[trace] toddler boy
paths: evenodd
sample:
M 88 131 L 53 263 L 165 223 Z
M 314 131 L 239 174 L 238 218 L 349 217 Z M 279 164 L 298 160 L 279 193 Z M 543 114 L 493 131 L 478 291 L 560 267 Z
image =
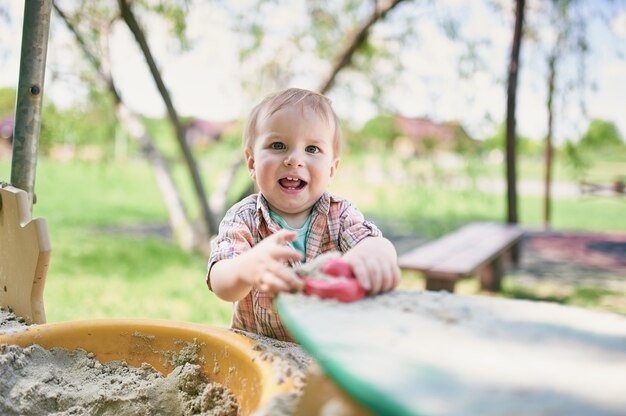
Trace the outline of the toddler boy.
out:
M 331 195 L 327 191 L 340 163 L 341 132 L 338 118 L 326 96 L 307 90 L 291 88 L 267 97 L 252 110 L 244 132 L 244 155 L 250 175 L 260 192 L 248 197 L 231 207 L 220 224 L 218 236 L 213 240 L 207 278 L 208 287 L 220 298 L 234 303 L 231 327 L 283 340 L 292 341 L 279 319 L 272 300 L 277 292 L 298 290 L 302 284 L 292 268 L 304 260 L 308 262 L 323 253 L 335 250 L 343 253 L 343 259 L 352 265 L 355 277 L 370 295 L 390 291 L 398 284 L 400 273 L 397 263 L 397 255 L 392 243 L 347 200 Z

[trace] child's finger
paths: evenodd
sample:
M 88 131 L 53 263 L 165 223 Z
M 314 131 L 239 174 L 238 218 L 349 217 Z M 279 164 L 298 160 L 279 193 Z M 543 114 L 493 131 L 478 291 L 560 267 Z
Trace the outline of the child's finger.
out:
M 371 284 L 368 277 L 368 272 L 366 267 L 363 262 L 355 262 L 357 263 L 349 262 L 352 266 L 354 275 L 359 283 L 363 288 L 366 292 L 370 292 L 371 288 Z
M 304 289 L 304 283 L 301 279 L 296 276 L 291 282 L 291 287 L 290 292 L 302 292 Z
M 289 291 L 300 291 L 304 289 L 304 284 L 297 274 L 292 268 L 287 266 L 283 263 L 275 263 L 275 265 L 271 270 L 276 276 L 284 281 L 289 287 Z M 285 247 L 287 255 L 290 256 L 290 260 L 302 260 L 303 254 L 297 250 Z
M 276 280 L 281 282 L 276 284 L 276 288 L 280 291 L 289 291 L 298 290 L 302 288 L 303 284 L 297 276 L 293 271 L 293 270 L 287 267 L 280 267 L 272 271 L 273 276 Z
M 393 285 L 392 289 L 396 287 L 400 283 L 401 277 L 401 272 L 399 267 L 397 263 L 394 262 L 393 267 L 393 275 L 394 279 L 393 281 Z
M 393 263 L 391 263 L 386 266 L 383 282 L 383 286 L 382 288 L 383 292 L 388 292 L 392 290 L 397 286 L 399 279 L 399 271 L 397 271 L 397 266 Z
M 289 267 L 280 265 L 282 266 L 275 269 L 274 274 L 286 284 L 290 287 L 293 285 L 296 280 L 299 280 L 295 272 Z
M 303 254 L 299 251 L 293 248 L 286 246 L 280 246 L 275 248 L 275 249 L 271 251 L 271 255 L 275 260 L 284 261 L 298 261 L 303 259 Z
M 291 292 L 292 291 L 302 291 L 304 288 L 304 283 L 301 279 L 295 272 L 292 268 L 288 268 L 289 279 L 287 282 L 290 287 Z
M 381 264 L 382 283 L 381 281 L 381 292 L 384 293 L 389 292 L 393 288 L 394 278 L 392 264 L 388 263 Z
M 269 237 L 267 239 L 275 241 L 278 245 L 283 245 L 289 242 L 296 240 L 298 236 L 297 232 L 283 229 L 273 234 Z
M 368 271 L 369 279 L 371 283 L 371 293 L 376 294 L 380 293 L 382 289 L 383 281 L 383 273 L 380 266 L 379 262 L 375 261 L 369 260 L 366 264 Z
M 261 291 L 272 293 L 275 293 L 281 291 L 287 291 L 291 289 L 286 282 L 274 273 L 270 272 L 265 272 L 262 279 L 263 282 L 260 287 Z

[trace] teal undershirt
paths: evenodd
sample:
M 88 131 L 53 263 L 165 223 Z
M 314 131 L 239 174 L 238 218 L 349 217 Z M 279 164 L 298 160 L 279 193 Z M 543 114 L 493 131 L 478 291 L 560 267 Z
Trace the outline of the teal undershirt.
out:
M 304 258 L 306 258 L 306 243 L 308 235 L 309 227 L 311 220 L 311 215 L 309 215 L 306 221 L 303 226 L 297 229 L 289 226 L 284 219 L 272 211 L 270 209 L 269 213 L 271 218 L 279 224 L 281 228 L 299 233 L 297 239 L 288 244 L 304 254 Z

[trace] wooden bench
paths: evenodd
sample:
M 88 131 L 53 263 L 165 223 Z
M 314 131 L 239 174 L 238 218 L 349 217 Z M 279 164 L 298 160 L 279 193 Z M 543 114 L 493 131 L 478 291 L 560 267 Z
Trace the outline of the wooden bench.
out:
M 426 290 L 444 290 L 453 292 L 457 280 L 477 274 L 480 278 L 481 289 L 499 292 L 504 271 L 504 257 L 510 257 L 516 263 L 518 258 L 519 243 L 523 236 L 523 231 L 516 225 L 481 222 L 466 225 L 457 230 L 434 241 L 425 244 L 399 257 L 399 265 L 402 269 L 418 271 L 426 276 Z

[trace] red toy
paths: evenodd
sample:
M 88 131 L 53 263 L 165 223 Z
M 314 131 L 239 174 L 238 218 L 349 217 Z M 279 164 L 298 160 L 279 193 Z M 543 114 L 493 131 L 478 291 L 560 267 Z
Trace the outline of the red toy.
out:
M 344 302 L 352 302 L 363 298 L 366 294 L 365 290 L 360 286 L 353 273 L 351 265 L 343 260 L 338 258 L 334 258 L 326 261 L 319 271 L 330 278 L 324 279 L 303 276 L 302 279 L 304 283 L 304 293 L 307 295 L 314 295 L 323 299 L 335 299 Z

